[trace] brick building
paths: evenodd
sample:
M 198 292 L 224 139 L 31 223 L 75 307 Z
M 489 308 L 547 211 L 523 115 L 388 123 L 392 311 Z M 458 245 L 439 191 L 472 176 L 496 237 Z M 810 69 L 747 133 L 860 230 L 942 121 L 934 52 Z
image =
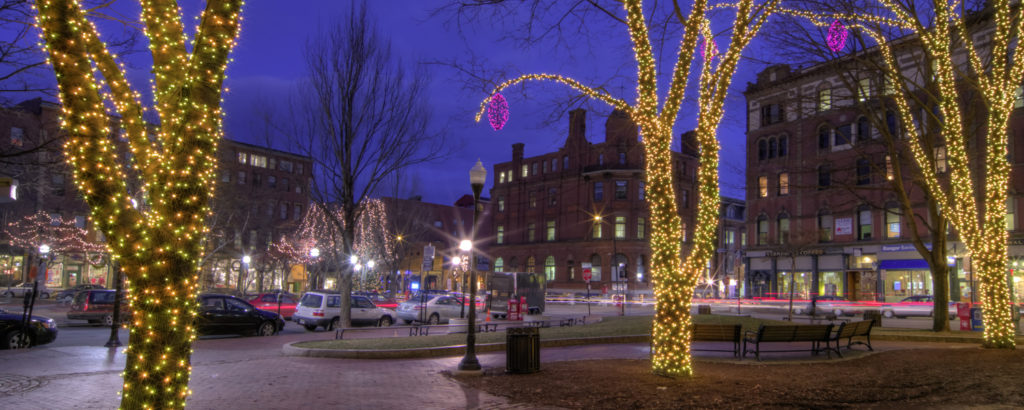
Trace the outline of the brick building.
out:
M 894 160 L 902 170 L 913 170 L 895 111 L 884 109 L 892 84 L 866 70 L 853 79 L 835 69 L 844 65 L 833 62 L 797 69 L 781 64 L 766 68 L 745 91 L 747 106 L 747 228 L 751 239 L 744 251 L 748 270 L 744 285 L 745 297 L 788 295 L 791 290 L 798 299 L 818 295 L 841 295 L 853 300 L 896 302 L 910 295 L 930 295 L 934 289 L 928 264 L 913 247 L 908 222 L 889 183 L 894 177 Z M 1015 215 L 1021 211 L 1024 180 L 1024 101 L 1020 90 L 1010 122 L 1010 158 L 1012 169 L 1007 227 L 1010 232 L 1010 272 L 1015 298 L 1019 301 L 1024 291 L 1021 272 L 1014 267 L 1024 262 L 1024 230 Z M 971 299 L 974 282 L 964 246 L 952 234 L 947 241 L 950 301 Z M 927 201 L 921 189 L 911 188 L 909 196 L 921 234 L 929 221 Z M 925 109 L 919 108 L 914 120 L 925 135 L 938 129 Z M 940 176 L 947 172 L 945 149 L 939 139 L 933 150 L 935 169 Z M 922 72 L 921 63 L 901 58 L 902 70 Z M 897 135 L 893 150 L 887 147 L 885 135 Z M 904 185 L 912 186 L 913 174 L 903 172 Z
M 494 242 L 489 251 L 494 271 L 544 272 L 547 278 L 549 292 L 579 292 L 586 289 L 582 268 L 588 263 L 592 270 L 592 289 L 598 292 L 612 292 L 626 284 L 630 293 L 650 293 L 648 259 L 650 255 L 648 205 L 645 199 L 643 149 L 637 127 L 624 112 L 612 111 L 605 123 L 605 142 L 590 143 L 585 136 L 585 110 L 578 109 L 569 112 L 569 130 L 564 146 L 557 151 L 529 157 L 524 156 L 524 143 L 513 144 L 511 161 L 493 165 L 494 184 L 491 192 Z M 694 184 L 696 157 L 691 152 L 673 154 L 673 166 L 686 243 L 691 239 L 696 199 Z
M 719 215 L 720 222 L 716 240 L 716 251 L 712 258 L 711 264 L 712 268 L 699 285 L 697 293 L 721 298 L 725 297 L 732 298 L 737 297 L 744 276 L 743 249 L 747 242 L 746 223 L 746 204 L 743 200 L 722 196 Z

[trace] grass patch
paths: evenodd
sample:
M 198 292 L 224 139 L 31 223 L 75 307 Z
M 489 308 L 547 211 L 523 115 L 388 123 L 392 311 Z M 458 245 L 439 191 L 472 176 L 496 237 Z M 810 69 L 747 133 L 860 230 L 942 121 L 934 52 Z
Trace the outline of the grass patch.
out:
M 465 344 L 466 334 L 452 334 L 410 337 L 406 336 L 366 339 L 308 341 L 296 343 L 296 347 L 307 348 L 349 350 L 400 350 L 459 345 Z M 616 317 L 604 317 L 601 322 L 582 326 L 540 328 L 540 336 L 541 340 L 571 339 L 614 336 L 643 335 L 650 334 L 653 316 L 634 316 Z M 726 324 L 741 324 L 744 330 L 756 330 L 760 324 L 789 324 L 786 322 L 745 317 L 717 315 L 697 315 L 693 316 L 695 323 Z M 499 332 L 477 333 L 476 340 L 477 344 L 504 343 L 506 338 L 504 330 Z M 397 330 L 401 335 L 405 330 Z

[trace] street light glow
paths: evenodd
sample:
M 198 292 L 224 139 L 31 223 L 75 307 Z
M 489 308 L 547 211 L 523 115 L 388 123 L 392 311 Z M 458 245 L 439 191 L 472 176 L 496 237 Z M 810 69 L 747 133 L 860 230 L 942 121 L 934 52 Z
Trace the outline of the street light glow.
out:
M 350 263 L 354 265 L 358 263 L 358 256 L 356 255 L 351 255 L 350 258 Z
M 468 240 L 469 239 L 465 239 L 461 241 L 459 245 L 459 249 L 463 251 L 470 251 L 472 248 L 472 241 Z
M 366 261 L 366 265 L 368 269 L 373 269 L 375 265 L 375 261 L 371 260 L 370 259 L 367 263 Z
M 43 244 L 39 246 L 39 252 L 43 255 L 47 255 L 50 251 L 50 246 L 46 244 Z
M 251 257 L 248 255 L 244 255 L 242 259 L 242 262 L 245 264 L 249 264 L 251 261 Z
M 319 256 L 320 252 L 320 250 L 319 249 L 314 247 L 309 250 L 309 256 L 312 258 L 316 258 Z
M 455 266 L 461 265 L 462 261 L 460 257 L 456 256 L 452 258 L 452 265 Z

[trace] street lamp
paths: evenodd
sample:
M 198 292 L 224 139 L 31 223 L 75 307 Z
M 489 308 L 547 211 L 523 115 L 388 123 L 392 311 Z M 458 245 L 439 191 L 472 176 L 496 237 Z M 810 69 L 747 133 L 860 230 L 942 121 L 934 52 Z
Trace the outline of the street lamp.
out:
M 312 265 L 319 256 L 321 251 L 316 247 L 312 247 L 308 252 L 310 265 Z M 307 286 L 310 287 L 306 289 L 312 288 L 312 286 L 309 286 L 311 280 L 309 272 L 310 270 L 307 265 L 306 274 Z
M 476 317 L 475 298 L 477 286 L 477 275 L 474 258 L 472 252 L 472 240 L 463 240 L 460 244 L 460 249 L 468 253 L 469 257 L 471 273 L 469 295 L 472 304 L 467 319 L 467 339 L 465 355 L 457 367 L 459 371 L 472 371 L 477 372 L 481 370 L 480 364 L 475 354 L 476 324 Z M 472 233 L 474 238 L 480 211 L 479 198 L 486 180 L 487 172 L 479 159 L 470 171 L 470 180 L 474 198 L 473 227 Z
M 239 282 L 239 291 L 245 293 L 247 287 L 243 281 L 248 279 L 248 267 L 251 261 L 251 257 L 248 255 L 243 255 L 242 260 L 242 271 L 241 276 Z

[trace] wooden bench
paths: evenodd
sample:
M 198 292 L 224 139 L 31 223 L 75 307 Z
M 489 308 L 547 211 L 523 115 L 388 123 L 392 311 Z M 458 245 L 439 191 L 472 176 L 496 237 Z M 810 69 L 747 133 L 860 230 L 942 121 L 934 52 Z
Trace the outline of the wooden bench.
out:
M 835 350 L 839 353 L 840 342 L 846 338 L 846 348 L 850 349 L 853 344 L 863 344 L 871 351 L 873 351 L 870 340 L 870 334 L 871 330 L 874 326 L 874 320 L 866 320 L 857 322 L 843 323 L 836 331 L 833 339 L 836 344 Z M 864 340 L 853 341 L 853 339 L 861 336 Z
M 699 349 L 691 347 L 691 350 L 698 351 L 714 351 L 727 352 L 731 351 L 735 357 L 740 357 L 741 325 L 737 324 L 733 325 L 719 324 L 695 324 L 692 336 L 692 341 L 697 342 L 732 342 L 734 347 L 730 350 L 716 349 Z
M 747 345 L 749 343 L 754 345 L 755 358 L 760 361 L 761 343 L 780 342 L 784 343 L 803 342 L 811 342 L 810 349 L 767 350 L 763 352 L 786 352 L 809 351 L 813 354 L 823 351 L 829 352 L 829 359 L 831 355 L 830 340 L 832 340 L 832 333 L 833 325 L 827 325 L 761 325 L 757 331 L 747 331 L 743 342 L 743 356 L 745 357 L 749 352 Z M 825 347 L 820 346 L 825 343 Z

